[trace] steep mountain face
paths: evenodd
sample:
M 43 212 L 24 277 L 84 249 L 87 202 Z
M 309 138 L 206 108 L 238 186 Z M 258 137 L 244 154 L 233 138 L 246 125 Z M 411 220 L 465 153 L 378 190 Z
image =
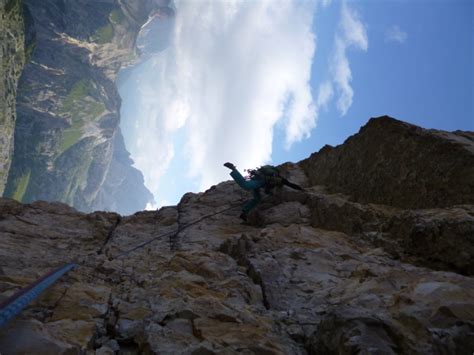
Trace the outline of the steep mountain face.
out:
M 121 101 L 115 85 L 115 80 L 119 69 L 135 60 L 135 40 L 141 25 L 145 22 L 153 8 L 153 1 L 101 1 L 81 0 L 77 1 L 53 0 L 38 1 L 24 0 L 26 15 L 26 36 L 31 39 L 26 52 L 31 52 L 31 59 L 24 68 L 18 87 L 17 106 L 18 117 L 15 132 L 14 155 L 6 189 L 5 196 L 25 202 L 37 200 L 62 201 L 85 211 L 92 211 L 97 205 L 110 210 L 116 201 L 104 206 L 104 193 L 114 194 L 113 186 L 120 186 L 106 179 L 112 176 L 110 169 L 113 158 L 127 155 L 118 126 Z M 131 166 L 131 162 L 116 161 L 111 166 L 121 165 L 121 174 L 128 177 L 132 190 L 128 193 L 135 197 L 135 203 L 143 207 L 153 198 L 144 186 L 141 174 Z M 123 213 L 127 212 L 127 207 L 119 206 L 118 211 Z
M 24 23 L 22 13 L 22 6 L 20 0 L 0 0 L 0 128 L 0 197 L 3 193 L 10 167 L 13 148 L 13 141 L 16 118 L 15 100 L 18 80 L 25 61 L 24 40 Z
M 28 206 L 6 198 L 0 201 L 0 301 L 54 267 L 74 261 L 80 265 L 46 292 L 19 317 L 0 332 L 0 353 L 78 353 L 86 350 L 100 354 L 126 353 L 189 354 L 239 353 L 252 354 L 348 354 L 358 353 L 396 354 L 471 354 L 474 350 L 474 204 L 468 204 L 410 210 L 391 204 L 373 204 L 370 196 L 359 196 L 368 203 L 355 202 L 351 197 L 312 183 L 318 167 L 311 164 L 326 155 L 327 148 L 300 163 L 283 164 L 280 169 L 292 181 L 305 187 L 304 191 L 286 189 L 267 197 L 250 217 L 250 224 L 242 224 L 238 217 L 240 205 L 251 196 L 231 181 L 214 186 L 204 193 L 184 195 L 179 204 L 126 217 L 104 212 L 85 214 L 58 203 L 36 202 Z M 387 145 L 395 141 L 406 126 L 401 122 L 387 118 L 373 120 L 348 142 L 336 148 L 342 161 L 352 152 L 345 149 L 350 141 L 370 143 L 370 126 L 382 124 L 401 127 L 385 132 Z M 419 176 L 427 164 L 440 165 L 434 156 L 413 151 L 409 161 L 420 160 L 410 168 Z M 462 188 L 445 179 L 442 188 L 454 201 L 463 200 Z M 379 150 L 386 160 L 397 165 L 397 160 L 382 140 Z M 444 165 L 444 174 L 457 182 L 457 165 Z M 456 158 L 460 152 L 439 142 L 449 160 Z M 405 143 L 427 149 L 419 136 L 411 135 Z M 369 178 L 365 182 L 375 191 L 383 181 Z M 450 141 L 448 132 L 438 132 L 436 139 Z M 383 176 L 385 165 L 373 171 L 374 176 Z M 362 156 L 361 165 L 369 166 L 368 156 Z M 340 190 L 347 188 L 342 184 L 330 188 Z M 338 171 L 342 176 L 351 172 Z
M 371 120 L 357 135 L 346 140 L 345 144 L 335 148 L 328 146 L 301 163 L 313 184 L 326 185 L 330 190 L 350 195 L 352 200 L 364 203 L 371 202 L 391 205 L 404 208 L 420 208 L 443 207 L 459 204 L 474 204 L 474 136 L 473 132 L 449 132 L 434 130 L 427 130 L 386 116 Z

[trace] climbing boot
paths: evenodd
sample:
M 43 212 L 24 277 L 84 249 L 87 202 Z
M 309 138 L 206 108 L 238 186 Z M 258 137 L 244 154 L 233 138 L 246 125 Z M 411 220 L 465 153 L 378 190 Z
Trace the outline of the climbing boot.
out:
M 226 167 L 230 169 L 231 170 L 235 170 L 236 167 L 231 163 L 229 162 L 227 162 L 223 165 Z

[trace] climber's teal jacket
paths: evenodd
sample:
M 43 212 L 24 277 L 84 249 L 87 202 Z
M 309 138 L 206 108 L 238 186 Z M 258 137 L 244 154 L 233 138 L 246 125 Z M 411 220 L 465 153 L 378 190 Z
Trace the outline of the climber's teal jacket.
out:
M 253 199 L 249 200 L 243 205 L 242 210 L 247 215 L 253 208 L 257 206 L 261 199 L 261 196 L 258 188 L 262 188 L 264 185 L 264 181 L 256 180 L 246 180 L 236 168 L 230 174 L 236 183 L 242 188 L 246 190 L 253 190 Z

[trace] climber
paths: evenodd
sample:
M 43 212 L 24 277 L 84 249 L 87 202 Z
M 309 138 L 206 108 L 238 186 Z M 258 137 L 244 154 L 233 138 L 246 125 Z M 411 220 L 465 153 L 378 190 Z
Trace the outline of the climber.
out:
M 246 190 L 252 190 L 253 198 L 245 203 L 242 208 L 242 212 L 240 218 L 247 222 L 247 217 L 251 210 L 258 205 L 261 199 L 260 188 L 263 188 L 267 194 L 272 194 L 272 190 L 275 188 L 281 188 L 285 185 L 298 190 L 304 190 L 298 185 L 290 182 L 286 179 L 280 176 L 278 169 L 270 165 L 266 165 L 254 170 L 249 170 L 249 178 L 245 179 L 232 163 L 227 162 L 223 165 L 233 171 L 230 174 L 236 183 L 242 188 Z

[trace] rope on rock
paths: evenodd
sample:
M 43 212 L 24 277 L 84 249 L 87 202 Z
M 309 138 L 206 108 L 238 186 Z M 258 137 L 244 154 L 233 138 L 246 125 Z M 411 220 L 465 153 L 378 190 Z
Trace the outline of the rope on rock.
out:
M 70 263 L 53 270 L 26 287 L 17 292 L 6 300 L 0 304 L 0 327 L 2 327 L 15 317 L 44 291 L 58 280 L 65 274 L 79 265 L 74 263 Z M 169 237 L 177 237 L 180 232 L 185 229 L 200 222 L 205 219 L 239 207 L 240 204 L 228 208 L 206 215 L 183 226 L 178 227 L 178 230 L 157 236 L 115 256 L 115 258 L 125 256 L 147 245 L 160 238 Z
M 50 272 L 28 286 L 22 289 L 0 304 L 0 327 L 6 325 L 10 320 L 16 316 L 29 304 L 35 299 L 45 290 L 65 274 L 77 266 L 77 264 L 69 263 Z
M 163 234 L 146 241 L 138 245 L 115 256 L 114 259 L 127 255 L 138 249 L 139 249 L 157 240 L 163 238 L 168 237 L 170 238 L 170 242 L 172 245 L 172 238 L 177 237 L 179 233 L 185 229 L 202 221 L 203 220 L 208 218 L 236 208 L 240 207 L 240 203 L 225 209 L 206 215 L 187 224 L 178 228 L 178 230 Z

